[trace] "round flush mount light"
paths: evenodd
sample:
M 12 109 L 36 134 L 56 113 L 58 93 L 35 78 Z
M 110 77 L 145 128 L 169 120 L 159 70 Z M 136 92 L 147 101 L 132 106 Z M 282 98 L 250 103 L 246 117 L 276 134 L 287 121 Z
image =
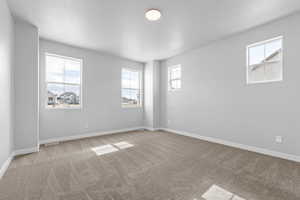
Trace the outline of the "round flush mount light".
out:
M 156 21 L 160 19 L 161 17 L 161 12 L 157 9 L 150 9 L 145 13 L 145 17 L 150 21 Z

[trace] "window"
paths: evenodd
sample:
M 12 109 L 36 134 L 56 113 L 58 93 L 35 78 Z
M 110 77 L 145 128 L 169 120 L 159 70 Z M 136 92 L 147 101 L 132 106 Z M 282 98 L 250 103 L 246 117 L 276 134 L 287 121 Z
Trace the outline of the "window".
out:
M 142 98 L 141 79 L 141 72 L 136 70 L 122 68 L 122 89 L 121 93 L 122 97 L 122 106 L 125 107 L 138 107 L 142 105 Z
M 47 99 L 46 108 L 81 108 L 81 76 L 82 60 L 73 58 L 56 55 L 50 54 L 46 54 L 46 81 Z
M 283 39 L 282 37 L 278 37 L 273 39 L 261 42 L 251 45 L 247 47 L 247 84 L 267 82 L 281 81 L 283 78 L 282 74 L 283 72 L 283 50 L 282 45 Z
M 168 68 L 168 85 L 169 91 L 177 90 L 181 89 L 181 65 L 175 65 L 177 66 L 172 66 Z

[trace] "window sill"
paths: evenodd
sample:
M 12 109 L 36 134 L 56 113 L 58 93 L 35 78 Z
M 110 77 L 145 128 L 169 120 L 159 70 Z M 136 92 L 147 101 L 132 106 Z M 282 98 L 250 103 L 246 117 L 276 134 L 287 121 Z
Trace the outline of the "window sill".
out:
M 50 108 L 52 107 L 46 107 L 45 110 L 82 110 L 82 109 L 81 105 L 80 107 L 62 107 L 58 108 L 60 107 L 56 107 Z
M 141 109 L 144 107 L 141 105 L 122 105 L 122 108 L 125 109 Z
M 251 82 L 247 82 L 247 85 L 264 84 L 278 82 L 283 82 L 283 79 L 278 79 L 276 80 L 271 80 L 259 81 Z

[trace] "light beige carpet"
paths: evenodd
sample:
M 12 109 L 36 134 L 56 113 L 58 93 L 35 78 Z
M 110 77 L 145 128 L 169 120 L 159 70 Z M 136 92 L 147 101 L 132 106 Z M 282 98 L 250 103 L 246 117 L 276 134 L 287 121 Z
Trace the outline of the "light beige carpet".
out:
M 113 135 L 97 137 L 62 143 L 56 146 L 42 147 L 40 152 L 16 158 L 0 182 L 0 200 L 7 200 L 295 200 L 300 199 L 300 165 L 296 163 L 208 142 L 164 132 L 132 132 Z

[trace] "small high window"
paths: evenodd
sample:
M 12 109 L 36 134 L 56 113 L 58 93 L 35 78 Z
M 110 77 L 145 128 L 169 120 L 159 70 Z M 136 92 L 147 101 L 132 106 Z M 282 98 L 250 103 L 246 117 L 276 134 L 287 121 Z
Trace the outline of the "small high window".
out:
M 272 39 L 254 44 L 247 47 L 247 83 L 250 84 L 257 83 L 270 82 L 281 81 L 283 78 L 283 50 L 282 45 L 283 39 L 281 36 L 276 38 Z
M 169 91 L 177 90 L 181 89 L 181 65 L 178 65 L 174 66 L 170 66 L 168 69 L 168 85 Z
M 51 54 L 46 54 L 46 91 L 47 97 L 46 108 L 81 108 L 81 76 L 82 60 L 68 57 Z
M 142 75 L 141 71 L 133 70 L 134 69 L 123 68 L 122 71 L 122 89 L 121 93 L 122 97 L 122 106 L 125 107 L 138 107 L 142 106 Z

